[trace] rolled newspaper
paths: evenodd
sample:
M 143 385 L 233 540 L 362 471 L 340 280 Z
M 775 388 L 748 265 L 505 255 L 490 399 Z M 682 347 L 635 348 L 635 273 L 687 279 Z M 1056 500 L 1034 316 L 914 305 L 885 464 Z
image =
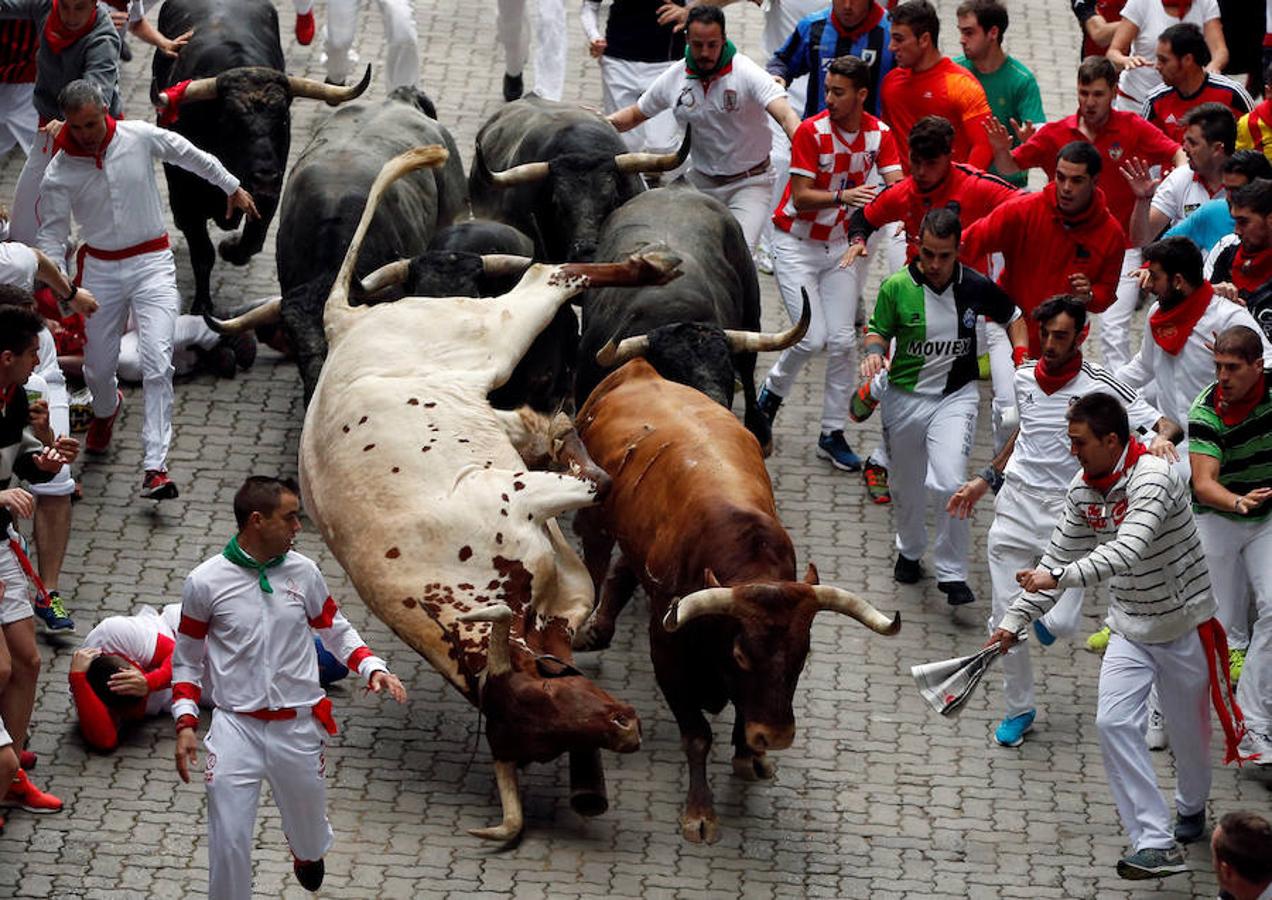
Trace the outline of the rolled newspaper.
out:
M 985 647 L 973 655 L 912 666 L 911 672 L 922 696 L 936 711 L 945 716 L 956 716 L 994 661 L 1002 655 L 997 646 Z M 1026 633 L 1017 634 L 1017 644 L 1026 640 Z

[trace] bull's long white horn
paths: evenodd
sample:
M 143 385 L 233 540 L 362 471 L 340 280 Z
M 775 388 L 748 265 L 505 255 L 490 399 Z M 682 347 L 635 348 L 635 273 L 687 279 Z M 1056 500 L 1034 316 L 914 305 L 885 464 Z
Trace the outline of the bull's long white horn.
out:
M 666 631 L 675 631 L 686 622 L 703 615 L 731 613 L 734 606 L 733 588 L 716 587 L 703 589 L 673 601 L 664 616 L 663 624 Z
M 690 151 L 692 131 L 691 126 L 686 128 L 686 132 L 678 152 L 661 154 L 642 152 L 629 152 L 616 155 L 614 159 L 616 166 L 620 172 L 631 174 L 646 172 L 664 172 L 673 170 L 682 164 L 688 156 Z
M 549 164 L 545 162 L 533 162 L 522 164 L 500 172 L 488 170 L 493 188 L 508 188 L 537 182 L 546 179 L 549 173 Z
M 300 76 L 288 76 L 288 84 L 290 93 L 293 98 L 308 98 L 322 100 L 333 106 L 355 99 L 365 92 L 371 82 L 372 68 L 369 63 L 360 82 L 350 87 L 328 84 Z
M 366 294 L 373 294 L 392 286 L 399 285 L 405 281 L 409 273 L 411 260 L 407 259 L 402 259 L 386 264 L 369 274 L 361 280 L 360 285 L 362 292 Z
M 511 622 L 513 615 L 509 607 L 502 603 L 495 603 L 461 614 L 457 619 L 467 622 L 491 622 L 492 626 L 487 645 L 487 676 L 497 676 L 509 672 L 511 668 L 509 647 Z
M 220 334 L 237 335 L 264 325 L 277 323 L 281 318 L 281 295 L 269 299 L 244 313 L 227 320 L 220 320 L 208 315 L 203 316 L 208 327 Z
M 900 630 L 901 624 L 900 614 L 896 613 L 891 620 L 881 613 L 862 597 L 840 588 L 826 585 L 817 585 L 812 588 L 820 609 L 835 612 L 850 616 L 875 632 L 884 635 L 894 635 Z
M 627 338 L 616 344 L 612 339 L 606 343 L 596 355 L 596 360 L 599 365 L 607 367 L 617 367 L 632 359 L 645 355 L 649 347 L 649 339 L 646 334 Z
M 803 303 L 800 320 L 785 331 L 777 333 L 754 332 L 734 330 L 724 330 L 732 353 L 778 351 L 786 349 L 801 340 L 808 328 L 811 320 L 811 307 L 807 291 L 802 287 Z
M 482 254 L 483 273 L 489 277 L 501 277 L 521 274 L 534 263 L 532 258 L 513 254 Z
M 523 828 L 523 815 L 520 798 L 516 762 L 496 760 L 494 764 L 503 815 L 501 823 L 497 826 L 469 830 L 470 834 L 476 837 L 493 841 L 508 842 L 519 836 Z

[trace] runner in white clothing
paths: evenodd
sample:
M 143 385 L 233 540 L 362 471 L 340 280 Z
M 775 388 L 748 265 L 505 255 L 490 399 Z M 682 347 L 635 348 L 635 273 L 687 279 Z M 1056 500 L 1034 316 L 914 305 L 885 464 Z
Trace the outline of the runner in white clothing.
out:
M 534 93 L 543 98 L 559 101 L 563 96 L 567 55 L 567 26 L 564 0 L 533 0 L 535 7 L 534 25 L 536 49 L 534 62 L 535 74 Z M 529 55 L 532 28 L 527 9 L 532 0 L 497 0 L 496 34 L 505 51 L 505 73 L 503 81 L 503 97 L 510 102 L 520 98 L 524 91 L 523 71 Z
M 686 60 L 672 64 L 635 103 L 608 116 L 619 132 L 627 131 L 669 108 L 681 126 L 692 126 L 691 165 L 683 177 L 689 184 L 725 204 L 742 226 L 749 248 L 754 248 L 766 218 L 771 214 L 770 200 L 774 175 L 770 167 L 771 136 L 766 123 L 771 116 L 791 138 L 801 122 L 787 100 L 785 91 L 756 63 L 738 52 L 726 36 L 724 15 L 716 6 L 694 6 L 688 14 Z
M 416 20 L 410 0 L 377 0 L 383 24 L 384 42 L 386 46 L 383 71 L 387 93 L 399 87 L 416 87 L 419 80 L 419 50 Z M 358 0 L 327 0 L 327 19 L 325 26 L 326 81 L 330 84 L 345 85 L 357 58 L 352 49 L 362 8 Z
M 211 677 L 212 723 L 204 739 L 207 755 L 204 779 L 208 796 L 210 899 L 251 897 L 251 851 L 261 781 L 268 779 L 291 850 L 297 879 L 308 891 L 318 890 L 324 875 L 323 858 L 332 844 L 332 831 L 326 815 L 324 775 L 326 734 L 337 733 L 330 702 L 321 687 L 312 636 L 316 632 L 330 650 L 364 678 L 373 692 L 387 691 L 399 703 L 407 698 L 400 681 L 375 657 L 337 607 L 315 562 L 290 549 L 301 527 L 298 488 L 293 481 L 253 476 L 235 493 L 234 508 L 239 531 L 220 554 L 199 565 L 185 581 L 173 668 L 173 713 L 177 729 L 176 766 L 181 779 L 188 783 L 191 766 L 197 763 L 196 735 L 205 662 Z
M 86 244 L 80 248 L 78 280 L 91 290 L 101 307 L 87 322 L 84 375 L 93 396 L 94 420 L 85 441 L 87 453 L 106 453 L 122 400 L 115 377 L 120 338 L 130 309 L 136 314 L 142 341 L 144 415 L 143 422 L 144 476 L 141 495 L 156 500 L 177 497 L 177 488 L 167 475 L 166 458 L 171 439 L 173 330 L 180 304 L 162 204 L 154 176 L 156 159 L 189 170 L 215 185 L 227 194 L 227 216 L 236 208 L 258 217 L 252 198 L 218 160 L 173 131 L 138 121 L 116 121 L 107 111 L 97 86 L 83 80 L 70 83 L 58 98 L 67 125 L 57 135 L 58 150 L 40 186 L 38 247 L 57 260 L 70 232 L 72 213 Z
M 1089 329 L 1085 302 L 1073 295 L 1058 295 L 1043 302 L 1031 313 L 1039 325 L 1041 357 L 1014 370 L 1019 426 L 992 463 L 957 490 L 947 508 L 950 514 L 965 519 L 990 487 L 995 491 L 994 518 L 986 539 L 992 588 L 991 632 L 1020 592 L 1015 573 L 1037 563 L 1055 526 L 1055 514 L 1080 466 L 1068 450 L 1066 414 L 1070 405 L 1084 394 L 1106 391 L 1126 406 L 1132 431 L 1145 436 L 1152 432 L 1149 452 L 1174 460 L 1174 441 L 1183 438 L 1183 427 L 1161 416 L 1131 389 L 1117 381 L 1103 369 L 1085 360 L 1081 349 Z M 1020 645 L 1003 660 L 1005 716 L 994 732 L 995 741 L 1005 747 L 1018 747 L 1032 728 L 1036 714 L 1033 674 L 1028 645 Z M 1040 642 L 1049 646 L 1057 636 L 1069 637 L 1076 631 L 1082 602 L 1081 589 L 1065 590 L 1053 608 L 1033 623 Z

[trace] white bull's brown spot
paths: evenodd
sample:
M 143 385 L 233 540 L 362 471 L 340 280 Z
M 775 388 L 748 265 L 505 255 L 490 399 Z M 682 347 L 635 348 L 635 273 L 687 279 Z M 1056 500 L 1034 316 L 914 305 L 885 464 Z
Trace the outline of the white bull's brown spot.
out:
M 389 559 L 396 559 L 400 557 L 400 551 L 398 547 L 393 547 L 385 552 L 385 557 Z
M 461 562 L 467 561 L 473 554 L 472 548 L 470 546 L 466 545 L 459 550 L 458 557 Z

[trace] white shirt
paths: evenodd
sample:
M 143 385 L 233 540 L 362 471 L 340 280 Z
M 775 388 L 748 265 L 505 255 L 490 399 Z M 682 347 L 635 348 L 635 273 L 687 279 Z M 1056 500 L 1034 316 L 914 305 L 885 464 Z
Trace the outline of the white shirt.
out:
M 26 245 L 15 241 L 0 242 L 0 283 L 31 290 L 34 284 L 38 266 L 38 260 L 34 251 Z
M 1207 21 L 1220 19 L 1218 0 L 1195 0 L 1189 11 L 1181 20 L 1166 14 L 1161 0 L 1129 0 L 1121 12 L 1122 18 L 1133 22 L 1138 28 L 1138 33 L 1132 43 L 1129 55 L 1143 57 L 1151 61 L 1155 60 L 1158 37 L 1167 27 L 1182 23 L 1192 23 L 1203 29 Z M 1162 83 L 1161 77 L 1153 65 L 1126 70 L 1120 75 L 1119 90 L 1128 95 L 1137 103 L 1142 103 L 1150 91 Z
M 768 0 L 769 5 L 765 15 L 765 21 L 762 39 L 762 44 L 765 51 L 769 56 L 780 49 L 802 19 L 827 7 L 825 0 Z
M 1151 382 L 1155 383 L 1157 406 L 1165 416 L 1186 427 L 1190 407 L 1202 390 L 1215 380 L 1214 355 L 1205 343 L 1213 340 L 1213 335 L 1235 325 L 1244 325 L 1258 333 L 1263 341 L 1265 366 L 1272 366 L 1272 349 L 1258 324 L 1246 309 L 1216 295 L 1188 337 L 1184 347 L 1178 355 L 1172 355 L 1161 348 L 1153 338 L 1147 322 L 1144 339 L 1137 355 L 1117 371 L 1115 378 L 1134 388 L 1142 388 Z M 1147 312 L 1150 319 L 1160 304 L 1155 301 Z
M 1151 431 L 1161 414 L 1147 403 L 1134 389 L 1117 380 L 1104 369 L 1084 360 L 1077 374 L 1055 393 L 1049 395 L 1038 385 L 1035 362 L 1030 361 L 1015 370 L 1014 381 L 1019 417 L 1019 432 L 1004 473 L 1006 477 L 1017 479 L 1031 489 L 1064 495 L 1081 466 L 1070 452 L 1066 414 L 1072 403 L 1081 396 L 1096 391 L 1112 394 L 1125 405 L 1132 432 Z M 1177 423 L 1184 427 L 1186 420 Z
M 87 635 L 82 646 L 102 649 L 104 653 L 121 655 L 145 670 L 155 655 L 158 640 L 161 635 L 170 640 L 175 640 L 175 632 L 170 623 L 150 606 L 143 606 L 135 616 L 110 616 L 98 623 Z M 171 687 L 149 693 L 146 702 L 146 715 L 155 715 L 168 709 L 171 702 Z M 180 608 L 178 603 L 169 606 Z
M 1176 225 L 1210 199 L 1226 198 L 1226 190 L 1221 185 L 1216 193 L 1211 194 L 1206 186 L 1196 175 L 1190 166 L 1180 166 L 1172 170 L 1163 180 L 1154 193 L 1151 203 L 1152 209 L 1157 210 L 1168 217 L 1170 226 Z
M 35 244 L 54 260 L 62 259 L 73 213 L 85 243 L 101 250 L 121 250 L 159 237 L 166 233 L 166 216 L 155 178 L 155 159 L 189 170 L 230 195 L 239 187 L 239 181 L 211 154 L 204 152 L 177 133 L 142 121 L 119 121 L 99 167 L 93 158 L 56 153 L 44 174 L 36 209 L 39 230 Z
M 188 714 L 197 716 L 205 658 L 212 679 L 211 700 L 217 709 L 239 712 L 310 707 L 323 699 L 311 630 L 317 633 L 328 650 L 368 680 L 375 671 L 388 671 L 384 662 L 370 652 L 336 605 L 315 562 L 292 550 L 280 564 L 265 571 L 273 593 L 262 591 L 257 571 L 238 566 L 219 554 L 192 570 L 184 583 L 173 670 L 174 697 L 173 718 Z
M 643 115 L 650 118 L 670 108 L 679 126 L 693 125 L 691 167 L 709 176 L 729 176 L 744 172 L 766 161 L 772 151 L 767 105 L 787 94 L 767 72 L 743 54 L 737 52 L 727 73 L 711 79 L 705 85 L 701 79 L 687 77 L 684 61 L 673 62 L 638 99 L 637 106 Z

